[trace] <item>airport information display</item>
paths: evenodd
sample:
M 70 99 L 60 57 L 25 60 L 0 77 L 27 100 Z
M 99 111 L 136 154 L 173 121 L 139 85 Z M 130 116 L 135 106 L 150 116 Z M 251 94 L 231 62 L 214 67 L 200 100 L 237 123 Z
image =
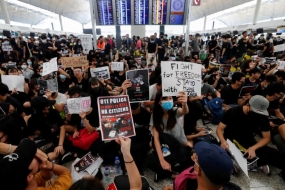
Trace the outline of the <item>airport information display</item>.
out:
M 134 15 L 135 19 L 135 23 L 133 24 L 140 25 L 149 24 L 149 0 L 134 0 L 135 13 Z
M 167 4 L 169 0 L 153 0 L 153 13 L 152 24 L 157 24 L 161 25 L 162 24 L 166 24 L 167 10 Z
M 97 25 L 114 25 L 113 13 L 112 4 L 112 0 L 97 0 L 97 4 L 98 16 L 99 24 Z
M 182 25 L 184 20 L 184 16 L 185 4 L 186 3 L 185 0 L 171 0 L 171 6 L 170 15 L 170 19 L 169 24 L 172 25 Z
M 117 19 L 117 24 L 120 25 L 131 25 L 131 3 L 130 1 L 132 0 L 116 0 Z

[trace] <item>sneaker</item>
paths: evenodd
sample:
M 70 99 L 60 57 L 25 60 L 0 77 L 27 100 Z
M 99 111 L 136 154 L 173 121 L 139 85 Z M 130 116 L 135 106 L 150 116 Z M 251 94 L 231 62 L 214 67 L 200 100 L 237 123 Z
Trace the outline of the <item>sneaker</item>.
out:
M 72 152 L 68 152 L 64 154 L 59 160 L 59 164 L 61 165 L 67 162 L 75 160 L 74 153 Z
M 265 166 L 261 166 L 257 169 L 263 172 L 264 173 L 269 176 L 270 174 L 270 167 L 267 165 L 263 165 Z

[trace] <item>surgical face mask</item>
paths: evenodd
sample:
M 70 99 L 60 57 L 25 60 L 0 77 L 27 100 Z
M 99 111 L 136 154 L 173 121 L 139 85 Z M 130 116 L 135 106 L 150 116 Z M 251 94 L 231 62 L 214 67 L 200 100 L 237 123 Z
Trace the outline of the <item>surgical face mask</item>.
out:
M 167 36 L 164 36 L 164 39 L 167 39 Z
M 171 101 L 163 101 L 161 102 L 161 106 L 164 110 L 168 111 L 172 109 L 173 105 L 173 100 L 169 100 Z
M 32 65 L 32 62 L 30 61 L 26 62 L 29 64 L 27 65 Z
M 46 40 L 42 40 L 43 43 L 46 43 L 48 41 Z
M 66 79 L 66 76 L 61 74 L 60 75 L 59 77 L 62 79 Z
M 22 70 L 23 69 L 27 69 L 27 65 L 21 65 Z
M 9 41 L 4 41 L 3 44 L 9 44 Z
M 156 41 L 154 39 L 150 39 L 150 42 L 153 43 Z

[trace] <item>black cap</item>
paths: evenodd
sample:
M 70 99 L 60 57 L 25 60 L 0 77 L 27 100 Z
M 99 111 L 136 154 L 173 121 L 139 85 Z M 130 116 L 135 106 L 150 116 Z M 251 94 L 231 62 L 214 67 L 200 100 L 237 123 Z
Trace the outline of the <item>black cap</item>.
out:
M 1 189 L 25 189 L 27 185 L 27 177 L 30 173 L 29 167 L 31 163 L 35 157 L 37 149 L 35 142 L 30 140 L 31 139 L 23 139 L 19 145 L 13 153 L 4 157 L 4 158 L 0 160 L 0 173 L 1 185 Z M 15 180 L 15 176 L 17 176 L 17 181 L 12 181 Z
M 33 107 L 36 110 L 43 110 L 47 107 L 52 106 L 57 102 L 54 100 L 48 100 L 47 98 L 40 96 L 33 98 L 31 102 L 32 109 Z

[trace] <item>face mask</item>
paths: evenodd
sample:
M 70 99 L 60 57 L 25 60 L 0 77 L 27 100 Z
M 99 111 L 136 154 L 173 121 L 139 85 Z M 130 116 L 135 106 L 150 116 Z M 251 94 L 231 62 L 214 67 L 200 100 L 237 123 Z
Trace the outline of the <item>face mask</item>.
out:
M 91 89 L 95 92 L 98 92 L 99 91 L 99 87 L 95 87 Z
M 3 44 L 9 44 L 9 42 L 8 41 L 4 41 Z
M 27 69 L 27 65 L 21 65 L 22 70 L 23 69 Z
M 55 41 L 55 38 L 52 38 L 53 41 Z
M 272 43 L 273 43 L 273 39 L 270 39 L 269 42 Z
M 40 72 L 40 76 L 43 76 L 42 72 L 41 74 Z
M 39 41 L 35 41 L 36 46 L 38 43 L 39 45 Z
M 164 35 L 164 39 L 167 39 L 166 35 L 165 37 Z
M 42 40 L 43 44 L 44 43 L 48 42 L 46 40 Z
M 173 100 L 169 100 L 171 101 L 162 101 L 161 106 L 164 110 L 168 111 L 172 109 L 173 105 Z
M 28 63 L 27 61 L 28 65 L 31 65 L 33 63 L 29 61 Z
M 62 79 L 66 79 L 66 76 L 61 74 L 60 75 L 61 80 Z

